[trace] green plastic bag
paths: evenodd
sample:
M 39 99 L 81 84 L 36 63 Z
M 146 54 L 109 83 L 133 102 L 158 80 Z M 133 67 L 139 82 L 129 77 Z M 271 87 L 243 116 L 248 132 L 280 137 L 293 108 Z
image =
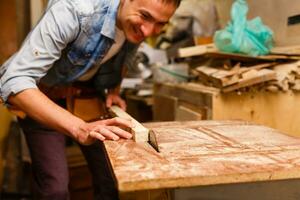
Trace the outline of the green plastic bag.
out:
M 262 55 L 268 54 L 270 50 L 273 46 L 273 34 L 272 30 L 263 24 L 261 18 L 257 17 L 249 21 L 247 21 L 248 6 L 246 0 L 236 0 L 233 4 L 231 10 L 231 20 L 225 29 L 217 31 L 214 36 L 214 42 L 217 48 L 221 51 L 233 53 L 240 53 L 249 55 L 253 56 Z

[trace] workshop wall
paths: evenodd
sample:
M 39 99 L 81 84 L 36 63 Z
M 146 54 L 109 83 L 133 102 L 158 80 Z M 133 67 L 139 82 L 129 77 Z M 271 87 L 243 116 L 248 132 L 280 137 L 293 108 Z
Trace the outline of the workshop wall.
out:
M 0 7 L 0 25 L 1 29 L 0 34 L 0 63 L 2 64 L 11 54 L 17 50 L 17 41 L 16 43 L 17 37 L 17 29 L 16 25 L 17 21 L 17 17 L 15 9 L 16 9 L 16 1 L 5 0 L 1 0 Z
M 298 5 L 299 1 L 295 0 L 284 1 L 280 0 L 263 0 L 259 1 L 255 0 L 247 0 L 249 7 L 248 19 L 251 19 L 257 16 L 260 16 L 265 24 L 269 26 L 275 33 L 275 38 L 276 46 L 296 45 L 300 43 L 300 23 L 298 24 L 288 25 L 288 18 L 296 15 L 300 15 L 300 7 L 294 5 Z M 215 0 L 219 16 L 220 23 L 222 27 L 226 26 L 226 25 L 230 18 L 230 14 L 231 4 L 235 1 L 231 0 Z
M 1 64 L 11 55 L 17 50 L 17 29 L 16 25 L 17 21 L 16 10 L 16 1 L 6 0 L 1 0 L 0 7 L 0 25 L 1 29 L 0 34 L 0 62 Z M 8 112 L 4 107 L 5 106 L 0 105 L 0 186 L 2 185 L 3 171 L 3 152 L 4 140 L 6 136 L 8 131 L 11 118 Z
M 0 105 L 0 188 L 2 187 L 3 171 L 4 164 L 3 155 L 4 146 L 5 138 L 6 138 L 8 133 L 11 120 L 11 118 L 12 118 L 10 114 L 4 106 Z
M 8 59 L 18 48 L 25 36 L 29 30 L 29 7 L 28 0 L 18 0 L 14 1 L 8 0 L 1 0 L 0 5 L 0 25 L 1 29 L 0 34 L 0 65 Z M 4 142 L 7 136 L 9 129 L 10 124 L 12 117 L 5 107 L 2 105 L 0 105 L 0 187 L 2 184 L 3 172 L 3 168 L 4 164 L 3 157 Z

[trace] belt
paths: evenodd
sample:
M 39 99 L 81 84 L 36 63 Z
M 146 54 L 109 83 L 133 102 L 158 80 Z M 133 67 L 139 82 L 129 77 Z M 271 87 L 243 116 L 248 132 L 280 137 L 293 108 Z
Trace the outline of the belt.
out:
M 104 99 L 100 98 L 102 96 L 97 93 L 95 89 L 89 88 L 85 86 L 86 85 L 81 86 L 77 84 L 69 86 L 53 87 L 48 87 L 44 85 L 40 84 L 38 86 L 39 90 L 45 94 L 49 98 L 57 104 L 66 109 L 73 114 L 77 116 L 86 121 L 92 121 L 100 119 L 107 118 L 107 111 L 105 106 Z M 13 106 L 9 106 L 8 109 L 11 113 L 23 119 L 26 117 L 26 114 L 19 108 Z M 4 100 L 0 98 L 0 104 L 4 104 Z
M 92 86 L 82 82 L 76 82 L 69 86 L 52 87 L 50 88 L 43 85 L 39 84 L 39 89 L 51 99 L 58 104 L 61 100 L 65 100 L 65 107 L 68 111 L 86 121 L 92 121 L 107 118 L 108 114 L 105 104 L 105 102 L 101 94 L 91 87 Z

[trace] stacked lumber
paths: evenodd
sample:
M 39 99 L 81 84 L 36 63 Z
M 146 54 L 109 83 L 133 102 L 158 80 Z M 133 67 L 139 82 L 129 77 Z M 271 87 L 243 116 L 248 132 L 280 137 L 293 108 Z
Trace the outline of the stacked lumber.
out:
M 277 72 L 276 73 L 276 80 L 271 81 L 267 82 L 266 86 L 266 90 L 275 92 L 278 91 L 285 91 L 291 90 L 296 91 L 300 91 L 300 61 L 296 61 L 298 62 L 294 62 L 285 64 L 280 64 L 273 67 L 273 71 Z
M 197 81 L 202 84 L 215 87 L 221 89 L 222 92 L 229 92 L 237 90 L 248 87 L 258 87 L 259 89 L 263 89 L 274 92 L 279 91 L 286 91 L 291 90 L 296 91 L 300 91 L 300 61 L 292 62 L 291 63 L 279 64 L 275 62 L 268 63 L 264 63 L 251 66 L 243 66 L 239 63 L 233 67 L 229 69 L 225 66 L 221 67 L 214 67 L 205 65 L 196 67 L 193 71 L 193 74 L 197 76 Z
M 276 64 L 274 63 L 265 63 L 256 65 L 249 67 L 241 67 L 239 63 L 230 69 L 226 69 L 226 66 L 219 68 L 212 67 L 208 66 L 200 66 L 195 69 L 196 73 L 198 73 L 198 80 L 206 85 L 208 85 L 219 88 L 224 92 L 228 92 L 236 90 L 241 88 L 251 86 L 263 82 L 272 80 L 276 80 L 276 72 L 270 69 L 268 69 Z
M 200 45 L 192 47 L 182 48 L 178 50 L 178 57 L 183 58 L 191 58 L 188 61 L 193 69 L 191 71 L 193 77 L 196 77 L 196 82 L 212 87 L 218 88 L 223 92 L 229 92 L 249 88 L 249 87 L 261 90 L 261 89 L 274 92 L 279 91 L 286 91 L 291 90 L 296 91 L 300 91 L 300 46 L 277 47 L 273 49 L 269 55 L 255 57 L 246 55 L 221 52 L 218 51 L 213 44 L 208 44 L 206 45 Z M 208 60 L 207 62 L 203 62 L 203 58 Z M 201 64 L 197 63 L 199 59 L 202 63 Z M 195 61 L 196 65 L 192 63 Z

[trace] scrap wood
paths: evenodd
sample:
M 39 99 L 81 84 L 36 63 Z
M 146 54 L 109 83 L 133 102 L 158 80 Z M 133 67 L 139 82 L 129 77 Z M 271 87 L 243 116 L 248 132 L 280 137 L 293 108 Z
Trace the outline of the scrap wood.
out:
M 295 91 L 300 91 L 300 79 L 296 79 L 294 85 L 291 86 L 291 89 Z
M 277 63 L 273 62 L 271 63 L 265 63 L 256 65 L 249 67 L 242 67 L 241 68 L 240 63 L 239 63 L 232 68 L 228 73 L 224 74 L 225 76 L 226 77 L 236 75 L 240 75 L 249 71 L 253 70 L 257 70 L 270 67 L 274 66 Z M 218 77 L 218 73 L 214 74 L 214 76 Z M 221 77 L 219 78 L 223 78 L 225 77 Z
M 279 87 L 275 85 L 269 84 L 271 85 L 268 84 L 265 88 L 266 91 L 274 92 L 278 92 L 279 91 Z
M 244 75 L 242 79 L 237 83 L 230 86 L 226 87 L 222 89 L 222 92 L 230 92 L 241 88 L 250 86 L 267 81 L 276 79 L 276 72 L 272 71 L 274 70 L 266 69 L 262 69 L 258 71 L 256 70 L 254 70 L 245 74 Z
M 272 81 L 269 85 L 275 85 L 280 89 L 284 91 L 288 91 L 291 85 L 295 89 L 299 87 L 294 85 L 299 84 L 299 83 L 300 82 L 296 81 L 300 75 L 300 71 L 299 69 L 300 65 L 300 61 L 286 64 L 282 64 L 274 66 L 273 69 L 276 73 L 276 80 Z
M 267 63 L 255 65 L 251 67 L 240 67 L 240 66 L 239 62 L 238 64 L 234 66 L 231 70 L 220 69 L 206 66 L 201 66 L 197 68 L 196 67 L 196 71 L 200 74 L 198 74 L 200 79 L 205 82 L 210 82 L 215 86 L 219 88 L 225 87 L 236 83 L 239 82 L 240 78 L 242 78 L 242 74 L 244 74 L 248 72 L 251 72 L 251 70 L 257 70 L 273 66 L 276 63 Z
M 282 81 L 272 80 L 267 82 L 266 85 L 265 89 L 269 91 L 276 92 L 280 90 L 283 91 L 288 91 L 289 89 L 289 83 L 287 79 L 283 79 Z
M 298 68 L 299 65 L 300 67 L 300 63 L 299 61 L 297 62 L 290 63 L 286 64 L 283 64 L 277 65 L 273 67 L 273 70 L 276 71 L 277 75 L 277 79 L 275 80 L 280 81 L 281 81 L 287 77 L 291 74 L 296 74 L 300 72 Z
M 238 77 L 232 76 L 230 70 L 219 69 L 207 66 L 199 66 L 201 67 L 197 67 L 196 70 L 198 72 L 198 76 L 200 80 L 207 83 L 211 82 L 216 87 L 220 88 L 234 83 L 238 81 Z

